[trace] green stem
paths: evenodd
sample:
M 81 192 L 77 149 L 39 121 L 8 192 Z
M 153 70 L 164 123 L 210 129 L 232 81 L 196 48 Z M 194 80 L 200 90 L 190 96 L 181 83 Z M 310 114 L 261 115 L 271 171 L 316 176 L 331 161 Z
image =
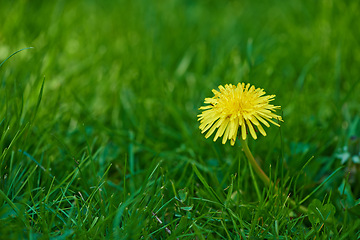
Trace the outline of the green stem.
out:
M 256 161 L 253 156 L 249 149 L 248 145 L 246 140 L 243 140 L 240 136 L 240 141 L 243 148 L 245 154 L 251 165 L 262 181 L 268 186 L 272 185 L 274 186 L 276 191 L 278 191 L 278 189 L 269 178 L 261 168 Z M 295 208 L 298 207 L 301 212 L 307 214 L 308 210 L 307 208 L 301 205 L 296 204 L 296 202 L 289 197 L 288 200 L 290 205 Z
M 241 137 L 240 140 L 243 147 L 245 154 L 253 168 L 258 175 L 261 179 L 266 185 L 270 185 L 271 182 L 269 178 L 264 172 L 258 164 L 254 158 L 251 152 L 250 151 L 246 140 L 243 140 Z

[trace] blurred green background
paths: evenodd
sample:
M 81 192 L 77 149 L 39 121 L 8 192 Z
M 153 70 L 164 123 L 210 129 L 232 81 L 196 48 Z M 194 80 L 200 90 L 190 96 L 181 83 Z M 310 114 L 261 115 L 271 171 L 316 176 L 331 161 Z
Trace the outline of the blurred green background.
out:
M 141 1 L 52 1 L 3 1 L 1 11 L 1 60 L 20 48 L 35 47 L 18 55 L 2 68 L 3 85 L 12 85 L 14 81 L 20 89 L 25 91 L 24 100 L 36 98 L 40 82 L 45 78 L 45 89 L 39 117 L 41 125 L 54 123 L 52 114 L 61 119 L 58 127 L 69 130 L 77 124 L 84 124 L 94 135 L 103 125 L 115 135 L 135 132 L 136 141 L 159 151 L 183 144 L 193 147 L 204 142 L 197 129 L 196 116 L 204 97 L 213 95 L 210 90 L 221 84 L 243 82 L 249 82 L 277 96 L 275 104 L 282 106 L 285 121 L 283 125 L 284 138 L 290 141 L 305 142 L 309 140 L 330 142 L 343 131 L 344 123 L 351 124 L 345 115 L 354 118 L 359 109 L 357 92 L 359 56 L 359 24 L 356 20 L 358 5 L 357 1 L 289 1 L 285 3 L 281 1 L 258 2 L 248 1 L 166 1 L 145 2 Z
M 274 126 L 267 130 L 268 136 L 248 143 L 267 172 L 281 160 L 288 176 L 298 173 L 311 156 L 315 156 L 299 179 L 309 193 L 339 166 L 345 166 L 335 183 L 324 188 L 315 195 L 321 200 L 328 193 L 337 189 L 349 171 L 350 194 L 354 201 L 360 197 L 360 187 L 355 184 L 359 179 L 359 113 L 360 39 L 359 2 L 330 0 L 312 1 L 234 1 L 184 1 L 176 0 L 160 1 L 126 0 L 110 1 L 31 1 L 21 0 L 16 1 L 0 1 L 0 62 L 19 49 L 32 47 L 13 56 L 0 68 L 1 124 L 2 135 L 1 150 L 10 147 L 2 158 L 2 188 L 4 192 L 15 191 L 3 176 L 10 174 L 9 163 L 30 169 L 35 159 L 46 170 L 41 178 L 46 186 L 52 181 L 48 172 L 62 180 L 85 159 L 91 159 L 90 167 L 83 171 L 82 179 L 92 185 L 99 181 L 112 163 L 107 176 L 110 192 L 117 192 L 125 176 L 134 180 L 131 192 L 138 188 L 144 179 L 143 173 L 152 166 L 152 162 L 162 161 L 163 169 L 179 188 L 187 185 L 186 177 L 192 174 L 189 163 L 195 163 L 206 172 L 216 172 L 216 178 L 225 188 L 230 176 L 238 171 L 234 160 L 240 156 L 240 148 L 205 139 L 198 128 L 197 115 L 205 97 L 212 96 L 211 90 L 227 83 L 249 82 L 271 94 L 276 94 L 275 105 L 280 105 L 284 121 L 280 130 Z M 44 84 L 41 103 L 37 106 L 43 80 Z M 83 180 L 79 180 L 74 190 L 84 187 Z M 19 138 L 14 137 L 24 129 Z M 23 151 L 32 157 L 25 157 Z

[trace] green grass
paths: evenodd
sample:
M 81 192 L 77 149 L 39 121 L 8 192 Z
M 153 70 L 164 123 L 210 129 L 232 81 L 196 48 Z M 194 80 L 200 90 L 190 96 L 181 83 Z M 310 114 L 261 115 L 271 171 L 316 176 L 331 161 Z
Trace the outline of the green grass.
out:
M 124 1 L 1 1 L 0 14 L 0 102 L 0 237 L 6 239 L 304 239 L 360 239 L 360 114 L 359 80 L 360 72 L 360 22 L 358 16 L 360 5 L 358 1 L 195 1 L 146 1 L 142 0 Z M 233 147 L 204 138 L 198 128 L 197 115 L 205 97 L 211 97 L 211 90 L 221 84 L 249 82 L 276 96 L 275 105 L 281 105 L 284 122 L 280 129 L 274 126 L 266 130 L 269 136 L 249 141 L 249 147 L 264 170 L 278 186 L 280 193 L 271 187 L 266 187 L 257 176 L 253 176 L 239 142 Z M 286 195 L 309 209 L 306 214 L 290 206 Z M 25 49 L 8 59 L 10 55 L 21 49 Z

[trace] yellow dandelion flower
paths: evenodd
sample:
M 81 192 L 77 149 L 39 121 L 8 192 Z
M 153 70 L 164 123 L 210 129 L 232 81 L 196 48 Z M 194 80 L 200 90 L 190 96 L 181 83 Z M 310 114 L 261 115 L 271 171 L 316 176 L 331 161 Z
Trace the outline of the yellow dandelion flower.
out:
M 223 136 L 222 144 L 225 144 L 227 140 L 231 140 L 231 145 L 234 145 L 237 135 L 239 129 L 242 139 L 245 140 L 247 135 L 248 130 L 254 139 L 258 139 L 255 130 L 254 125 L 262 135 L 266 137 L 266 133 L 261 124 L 262 124 L 269 128 L 269 122 L 277 126 L 281 126 L 272 120 L 270 119 L 275 119 L 282 121 L 281 116 L 275 114 L 276 109 L 280 109 L 280 106 L 275 106 L 268 103 L 274 100 L 275 95 L 266 95 L 264 90 L 244 83 L 239 83 L 238 85 L 226 84 L 224 88 L 221 84 L 218 88 L 221 91 L 212 90 L 214 97 L 205 99 L 204 103 L 209 105 L 200 107 L 199 110 L 205 110 L 200 114 L 198 115 L 198 119 L 202 133 L 208 131 L 204 137 L 208 138 L 218 129 L 213 140 L 216 141 L 219 137 Z

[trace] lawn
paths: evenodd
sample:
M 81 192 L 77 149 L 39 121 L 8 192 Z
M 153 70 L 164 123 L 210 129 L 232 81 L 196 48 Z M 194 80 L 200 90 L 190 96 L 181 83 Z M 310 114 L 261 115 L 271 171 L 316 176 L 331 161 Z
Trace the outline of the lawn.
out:
M 360 2 L 355 0 L 287 1 L 235 1 L 126 0 L 33 1 L 19 0 L 0 3 L 0 217 L 0 239 L 284 239 L 360 239 L 360 234 L 360 77 Z M 251 84 L 277 97 L 271 103 L 282 108 L 276 111 L 283 119 L 279 127 L 272 125 L 266 129 L 267 137 L 257 133 L 258 140 L 247 134 L 247 143 L 256 161 L 274 184 L 264 183 L 251 166 L 240 142 L 222 144 L 220 139 L 215 142 L 200 132 L 198 118 L 205 99 L 213 96 L 212 90 L 226 84 L 237 84 L 242 82 Z

